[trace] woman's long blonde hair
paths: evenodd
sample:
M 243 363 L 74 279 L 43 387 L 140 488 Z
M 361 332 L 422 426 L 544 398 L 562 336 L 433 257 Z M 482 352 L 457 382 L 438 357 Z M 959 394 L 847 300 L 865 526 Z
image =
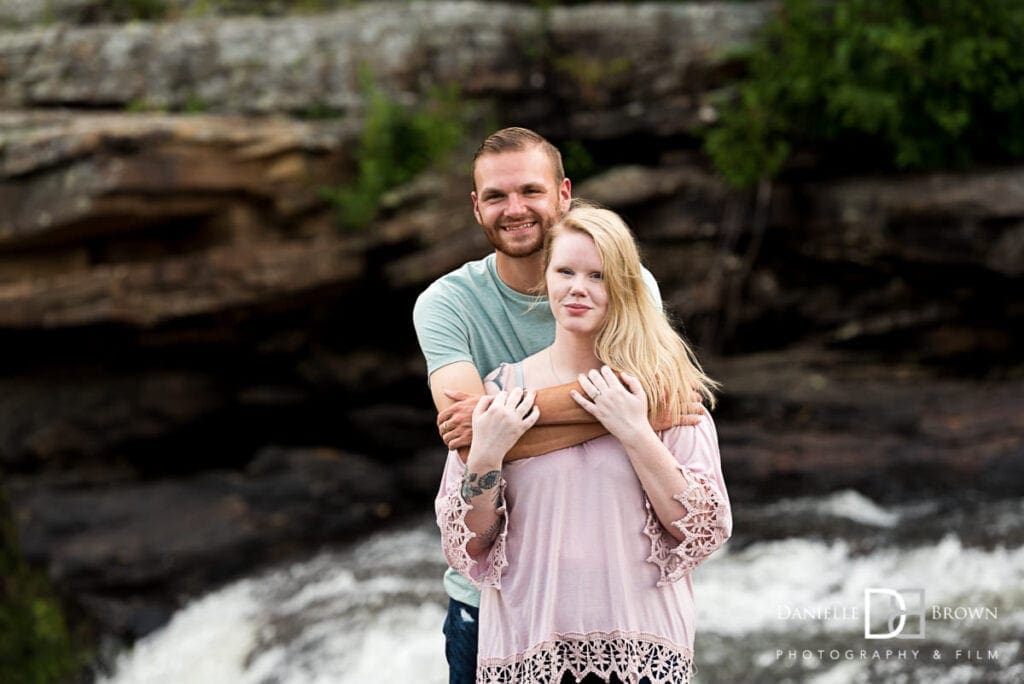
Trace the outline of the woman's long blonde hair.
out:
M 700 393 L 710 408 L 715 406 L 714 390 L 720 385 L 705 374 L 691 348 L 674 329 L 667 315 L 656 303 L 643 280 L 639 253 L 635 238 L 623 220 L 614 212 L 594 204 L 575 200 L 573 206 L 546 235 L 544 246 L 545 274 L 550 264 L 553 242 L 562 234 L 571 230 L 587 235 L 593 240 L 601 256 L 603 277 L 608 297 L 607 314 L 595 341 L 595 355 L 612 369 L 626 372 L 638 378 L 648 398 L 649 416 L 653 419 L 680 416 L 693 388 Z

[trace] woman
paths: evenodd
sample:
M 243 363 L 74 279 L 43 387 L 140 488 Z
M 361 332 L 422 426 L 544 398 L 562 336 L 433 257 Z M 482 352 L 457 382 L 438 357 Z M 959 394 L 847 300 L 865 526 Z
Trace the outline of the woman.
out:
M 451 451 L 435 506 L 449 564 L 482 588 L 477 681 L 510 683 L 578 681 L 674 683 L 690 681 L 695 614 L 690 572 L 731 535 L 731 517 L 713 422 L 706 415 L 696 427 L 674 427 L 656 434 L 649 421 L 664 415 L 677 415 L 692 386 L 713 406 L 712 382 L 645 290 L 635 241 L 620 217 L 608 210 L 588 206 L 572 208 L 547 236 L 545 244 L 545 287 L 557 325 L 554 344 L 517 364 L 504 364 L 486 377 L 487 396 L 481 398 L 472 418 L 474 439 L 465 464 Z M 569 382 L 574 375 L 580 384 L 572 397 L 608 429 L 608 435 L 540 457 L 502 463 L 506 454 L 539 417 L 533 403 L 535 390 Z

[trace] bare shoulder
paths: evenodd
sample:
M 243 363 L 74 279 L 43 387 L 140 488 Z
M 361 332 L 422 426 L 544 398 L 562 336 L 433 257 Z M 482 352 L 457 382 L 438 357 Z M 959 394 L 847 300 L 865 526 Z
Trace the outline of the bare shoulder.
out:
M 549 359 L 547 350 L 543 350 L 526 358 L 522 361 L 523 373 L 526 384 L 532 389 L 539 389 L 548 385 L 547 380 L 549 373 Z

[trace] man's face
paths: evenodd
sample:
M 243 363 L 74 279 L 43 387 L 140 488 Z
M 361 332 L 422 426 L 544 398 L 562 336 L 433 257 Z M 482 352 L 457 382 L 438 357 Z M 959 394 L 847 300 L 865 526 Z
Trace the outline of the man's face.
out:
M 514 258 L 529 256 L 541 251 L 546 233 L 568 208 L 571 200 L 570 183 L 568 179 L 556 182 L 551 161 L 538 144 L 523 150 L 484 155 L 477 159 L 474 175 L 475 190 L 471 195 L 476 219 L 497 251 Z

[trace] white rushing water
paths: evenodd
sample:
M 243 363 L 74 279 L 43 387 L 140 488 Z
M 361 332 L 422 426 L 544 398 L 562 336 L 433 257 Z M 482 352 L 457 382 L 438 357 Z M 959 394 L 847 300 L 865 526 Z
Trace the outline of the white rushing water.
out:
M 1024 654 L 1020 653 L 1024 622 L 1024 546 L 971 546 L 954 531 L 910 544 L 879 541 L 865 545 L 864 537 L 830 538 L 828 528 L 815 533 L 755 543 L 737 538 L 695 572 L 694 581 L 698 609 L 697 682 L 984 682 L 1024 682 Z M 345 550 L 329 553 L 242 580 L 192 602 L 177 613 L 169 624 L 118 657 L 113 675 L 99 680 L 104 684 L 278 684 L 390 682 L 442 683 L 448 680 L 441 631 L 446 601 L 440 580 L 445 564 L 433 520 L 425 519 L 410 529 L 380 533 Z M 930 504 L 887 509 L 849 490 L 818 499 L 800 498 L 761 506 L 756 515 L 786 515 L 852 522 L 873 534 L 909 527 L 936 515 Z M 863 631 L 865 588 L 923 589 L 926 607 L 939 607 L 940 615 L 926 614 L 926 639 L 866 640 Z M 990 525 L 1024 526 L 1018 509 L 999 509 L 990 516 Z M 918 658 L 872 657 L 875 649 L 918 649 Z M 963 652 L 974 650 L 987 657 L 968 661 Z M 975 608 L 972 618 L 954 609 Z

